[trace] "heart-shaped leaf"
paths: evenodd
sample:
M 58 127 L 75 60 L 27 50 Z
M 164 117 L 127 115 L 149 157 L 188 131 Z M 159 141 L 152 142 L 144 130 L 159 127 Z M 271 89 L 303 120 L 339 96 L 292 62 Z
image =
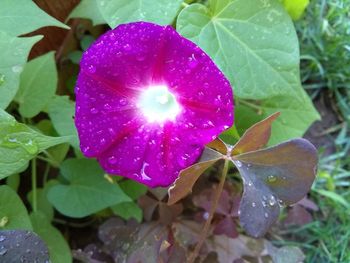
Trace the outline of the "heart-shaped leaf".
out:
M 50 187 L 48 194 L 48 199 L 54 206 L 57 210 L 65 215 L 73 217 L 83 217 L 99 211 L 110 206 L 115 205 L 119 203 L 132 201 L 120 188 L 117 184 L 112 184 L 104 178 L 104 172 L 95 160 L 83 159 L 69 159 L 61 164 L 61 174 L 69 181 L 69 185 L 60 184 Z
M 49 254 L 48 249 L 45 243 L 34 233 L 30 231 L 20 230 L 8 230 L 4 231 L 0 231 L 0 262 L 12 263 L 25 262 L 49 262 Z
M 268 229 L 275 221 L 279 214 L 279 204 L 291 204 L 296 202 L 303 198 L 309 190 L 315 178 L 317 161 L 317 152 L 313 145 L 306 140 L 302 139 L 294 139 L 270 148 L 246 153 L 232 157 L 234 163 L 242 176 L 244 185 L 244 190 L 240 206 L 240 218 L 241 224 L 248 234 L 257 237 L 264 235 Z
M 169 194 L 168 205 L 172 205 L 184 197 L 191 192 L 193 186 L 198 179 L 200 175 L 204 173 L 209 167 L 213 166 L 216 162 L 224 157 L 222 154 L 209 148 L 205 148 L 201 157 L 199 161 L 195 164 L 185 169 L 180 172 L 179 176 L 172 186 L 169 188 L 168 193 Z

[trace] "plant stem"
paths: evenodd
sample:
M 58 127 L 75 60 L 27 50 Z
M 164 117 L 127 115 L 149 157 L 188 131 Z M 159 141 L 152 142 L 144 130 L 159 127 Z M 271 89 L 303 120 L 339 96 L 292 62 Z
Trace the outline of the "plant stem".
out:
M 37 210 L 37 175 L 36 158 L 33 158 L 31 162 L 32 170 L 32 174 L 31 172 L 32 178 L 32 198 L 33 196 L 32 203 L 32 207 L 34 212 L 38 211 Z
M 48 163 L 46 163 L 46 165 L 43 178 L 43 186 L 45 186 L 46 182 L 47 182 L 50 169 L 50 164 Z
M 258 105 L 256 105 L 247 101 L 240 99 L 238 100 L 237 101 L 237 102 L 242 104 L 251 108 L 259 111 L 259 112 L 263 109 Z
M 219 184 L 215 192 L 215 195 L 213 200 L 208 218 L 206 221 L 201 235 L 199 241 L 196 246 L 193 252 L 190 256 L 187 262 L 189 263 L 193 263 L 195 260 L 204 242 L 207 237 L 210 227 L 211 222 L 214 215 L 221 195 L 226 177 L 227 175 L 229 164 L 229 160 L 231 159 L 226 158 L 225 161 L 220 180 Z

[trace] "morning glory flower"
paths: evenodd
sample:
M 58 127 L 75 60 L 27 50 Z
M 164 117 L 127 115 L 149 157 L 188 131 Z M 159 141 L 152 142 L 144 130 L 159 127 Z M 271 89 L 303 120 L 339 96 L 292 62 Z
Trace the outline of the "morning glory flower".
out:
M 151 187 L 168 186 L 176 180 L 180 171 L 196 162 L 205 146 L 233 124 L 233 97 L 230 83 L 209 57 L 195 44 L 179 35 L 172 27 L 143 22 L 138 22 L 121 25 L 104 34 L 84 53 L 80 64 L 81 68 L 76 87 L 76 113 L 75 120 L 80 140 L 81 150 L 85 156 L 97 159 L 106 172 L 135 180 Z

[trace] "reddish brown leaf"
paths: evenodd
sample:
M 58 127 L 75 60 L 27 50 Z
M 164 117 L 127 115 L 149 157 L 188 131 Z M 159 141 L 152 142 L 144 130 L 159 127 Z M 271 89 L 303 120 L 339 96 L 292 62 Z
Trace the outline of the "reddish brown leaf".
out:
M 279 212 L 279 204 L 292 204 L 303 198 L 309 190 L 315 178 L 317 159 L 317 152 L 313 145 L 306 140 L 302 139 L 295 139 L 270 148 L 246 153 L 233 157 L 233 161 L 238 169 L 243 179 L 244 186 L 244 190 L 240 206 L 240 218 L 241 224 L 248 234 L 257 237 L 264 235 L 268 229 L 277 219 Z
M 207 145 L 207 147 L 211 148 L 225 155 L 227 154 L 228 150 L 228 148 L 226 144 L 219 138 L 216 139 Z
M 271 128 L 273 121 L 281 114 L 278 112 L 257 123 L 251 127 L 245 132 L 241 138 L 233 147 L 232 151 L 232 155 L 236 155 L 241 154 L 247 152 L 255 151 L 260 149 L 267 144 L 271 134 Z
M 312 221 L 312 217 L 310 213 L 304 208 L 300 205 L 296 205 L 289 209 L 286 219 L 284 221 L 285 224 L 289 224 L 302 225 L 309 223 Z
M 192 191 L 193 186 L 198 179 L 200 175 L 204 173 L 209 167 L 213 166 L 216 162 L 225 156 L 216 151 L 206 147 L 199 161 L 195 164 L 181 171 L 178 178 L 174 183 L 168 190 L 169 197 L 168 201 L 168 205 L 171 205 L 183 198 Z
M 238 233 L 236 225 L 232 217 L 228 216 L 226 216 L 221 220 L 220 220 L 218 224 L 215 226 L 214 231 L 213 233 L 217 235 L 225 235 L 231 238 L 235 238 L 238 237 L 239 233 Z

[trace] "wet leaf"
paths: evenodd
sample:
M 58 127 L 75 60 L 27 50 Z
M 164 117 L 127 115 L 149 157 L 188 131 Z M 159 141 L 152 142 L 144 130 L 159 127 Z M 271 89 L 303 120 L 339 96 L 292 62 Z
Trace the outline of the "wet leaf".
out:
M 172 186 L 168 189 L 169 196 L 168 205 L 171 205 L 183 198 L 192 191 L 193 186 L 198 179 L 200 175 L 204 173 L 209 167 L 213 166 L 216 162 L 224 157 L 222 154 L 209 148 L 205 148 L 205 149 L 199 161 L 195 164 L 185 169 L 180 172 L 179 176 Z
M 306 140 L 302 139 L 295 139 L 267 149 L 250 152 L 233 157 L 233 161 L 243 178 L 244 190 L 240 206 L 240 218 L 241 224 L 248 234 L 257 237 L 264 235 L 269 228 L 276 220 L 279 214 L 279 204 L 292 204 L 303 198 L 309 190 L 315 178 L 317 159 L 317 152 L 313 145 Z
M 273 121 L 281 114 L 278 112 L 255 124 L 246 131 L 240 139 L 233 147 L 232 151 L 232 155 L 236 155 L 241 154 L 247 152 L 259 150 L 267 144 L 270 138 L 271 134 L 271 128 Z
M 216 151 L 222 153 L 224 155 L 226 155 L 228 152 L 228 148 L 226 144 L 220 139 L 218 138 L 208 144 L 207 147 L 208 147 L 215 150 Z
M 12 263 L 25 262 L 49 262 L 49 254 L 48 249 L 46 245 L 42 239 L 36 234 L 34 232 L 22 230 L 7 230 L 5 231 L 0 231 L 0 262 Z
M 28 55 L 33 45 L 40 40 L 43 36 L 25 37 L 12 37 L 5 33 L 0 30 L 0 48 L 2 55 L 1 54 L 0 67 L 0 109 L 5 109 L 10 103 L 16 94 L 19 87 L 20 79 L 20 75 L 27 60 Z M 1 7 L 0 13 L 4 9 Z
M 23 169 L 31 159 L 44 150 L 56 145 L 69 141 L 69 137 L 54 137 L 46 136 L 34 130 L 23 124 L 17 122 L 11 115 L 0 109 L 0 167 L 1 165 L 0 174 L 0 180 Z
M 134 202 L 122 202 L 122 203 L 112 206 L 111 208 L 114 214 L 115 214 L 121 217 L 126 220 L 133 218 L 140 222 L 142 221 L 142 209 Z
M 146 186 L 134 181 L 130 180 L 125 180 L 123 181 L 118 183 L 121 188 L 131 199 L 136 200 L 147 192 L 147 188 Z

